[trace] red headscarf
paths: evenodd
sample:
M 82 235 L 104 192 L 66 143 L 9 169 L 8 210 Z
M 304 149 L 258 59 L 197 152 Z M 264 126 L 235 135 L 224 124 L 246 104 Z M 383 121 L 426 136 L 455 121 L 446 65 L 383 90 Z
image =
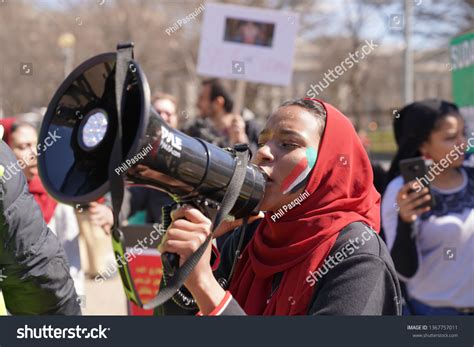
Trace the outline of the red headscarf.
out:
M 28 182 L 30 192 L 34 197 L 40 208 L 46 222 L 49 223 L 54 213 L 57 203 L 54 199 L 49 196 L 42 183 L 38 175 L 34 175 L 32 180 Z
M 237 264 L 235 273 L 231 282 L 230 291 L 248 315 L 306 315 L 315 287 L 308 284 L 306 279 L 310 273 L 316 271 L 324 262 L 342 229 L 349 224 L 356 221 L 363 221 L 378 232 L 380 225 L 380 197 L 373 185 L 373 176 L 370 161 L 350 121 L 331 105 L 318 101 L 325 107 L 327 114 L 325 130 L 320 144 L 316 163 L 311 173 L 306 189 L 311 194 L 299 206 L 290 210 L 281 218 L 273 222 L 269 211 L 260 224 Z M 270 294 L 273 275 L 280 272 L 284 272 L 279 287 L 267 303 Z

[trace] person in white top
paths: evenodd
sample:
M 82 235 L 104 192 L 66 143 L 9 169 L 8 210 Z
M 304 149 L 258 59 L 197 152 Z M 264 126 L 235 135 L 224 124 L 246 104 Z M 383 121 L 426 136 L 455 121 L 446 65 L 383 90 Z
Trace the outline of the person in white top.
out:
M 399 277 L 405 283 L 405 313 L 421 315 L 453 315 L 474 314 L 474 169 L 463 165 L 466 152 L 474 147 L 474 132 L 466 138 L 464 121 L 456 105 L 443 100 L 426 100 L 408 105 L 402 109 L 394 121 L 394 130 L 398 148 L 388 174 L 389 183 L 382 200 L 382 222 L 387 244 L 391 252 Z M 426 175 L 406 183 L 400 175 L 399 164 L 400 160 L 417 157 L 418 155 L 431 160 L 433 164 L 428 167 Z M 424 203 L 434 198 L 433 207 L 423 207 Z

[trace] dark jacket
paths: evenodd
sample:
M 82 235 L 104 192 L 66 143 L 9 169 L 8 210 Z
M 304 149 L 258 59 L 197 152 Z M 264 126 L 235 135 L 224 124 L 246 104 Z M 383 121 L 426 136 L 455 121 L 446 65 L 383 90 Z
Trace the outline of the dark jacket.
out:
M 64 251 L 58 239 L 46 225 L 40 209 L 33 197 L 29 192 L 25 177 L 18 165 L 16 158 L 10 149 L 4 142 L 0 140 L 0 163 L 8 172 L 0 181 L 0 216 L 1 220 L 0 235 L 0 268 L 1 272 L 0 285 L 8 311 L 14 315 L 40 314 L 77 315 L 82 314 L 80 308 L 72 279 L 69 272 L 69 265 Z
M 394 266 L 387 247 L 377 234 L 360 221 L 349 225 L 341 231 L 328 257 L 339 253 L 341 261 L 331 268 L 326 267 L 321 272 L 323 276 L 316 275 L 317 282 L 308 278 L 308 286 L 312 281 L 316 284 L 313 296 L 307 311 L 307 315 L 401 315 L 401 293 Z M 234 259 L 240 232 L 234 232 L 224 246 L 221 256 L 221 262 L 218 270 L 215 274 L 216 278 L 228 276 Z M 220 315 L 246 315 L 236 300 L 232 299 Z M 277 289 L 281 276 L 277 274 L 273 278 L 272 293 Z M 255 227 L 250 230 L 249 237 L 253 236 Z M 348 249 L 352 247 L 352 253 Z
M 322 277 L 318 276 L 313 295 L 307 311 L 307 315 L 401 315 L 401 297 L 400 288 L 395 269 L 388 250 L 381 238 L 363 223 L 357 222 L 349 225 L 341 231 L 328 257 L 339 253 L 343 259 L 325 273 Z M 219 267 L 213 274 L 220 282 L 229 278 L 237 247 L 243 228 L 237 228 L 227 239 L 222 249 Z M 177 307 L 173 302 L 169 301 L 161 309 L 157 310 L 157 314 L 195 314 L 196 311 L 185 311 Z M 245 315 L 244 311 L 233 297 L 220 315 Z M 258 221 L 249 225 L 245 233 L 243 244 L 247 244 L 253 236 L 259 222 Z M 274 292 L 277 288 L 281 279 L 281 274 L 275 274 L 270 292 Z M 353 251 L 348 251 L 351 246 Z

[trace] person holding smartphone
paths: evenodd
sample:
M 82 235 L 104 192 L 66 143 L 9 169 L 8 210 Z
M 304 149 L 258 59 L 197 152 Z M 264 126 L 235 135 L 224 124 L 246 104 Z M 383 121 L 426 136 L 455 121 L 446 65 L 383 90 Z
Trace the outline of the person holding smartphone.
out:
M 451 315 L 474 314 L 474 169 L 463 166 L 465 152 L 469 142 L 474 141 L 474 134 L 470 134 L 471 141 L 467 141 L 465 131 L 465 123 L 456 104 L 441 100 L 426 100 L 419 102 L 415 102 L 404 107 L 394 121 L 394 131 L 398 149 L 388 174 L 389 183 L 382 200 L 382 224 L 386 237 L 386 241 L 395 264 L 398 275 L 405 285 L 405 300 L 404 313 L 419 315 Z M 424 175 L 408 182 L 400 175 L 400 161 L 421 156 L 432 161 L 432 165 L 427 167 Z
M 284 103 L 274 111 L 260 135 L 254 161 L 266 176 L 267 182 L 260 208 L 265 216 L 244 228 L 235 229 L 223 245 L 217 270 L 213 272 L 210 262 L 211 250 L 210 246 L 185 282 L 203 315 L 395 315 L 400 313 L 400 291 L 394 267 L 387 248 L 377 234 L 380 227 L 380 196 L 373 184 L 372 171 L 368 157 L 350 121 L 332 106 L 314 99 L 298 99 Z M 172 222 L 167 230 L 160 246 L 160 252 L 178 253 L 181 266 L 204 241 L 210 233 L 212 222 L 196 208 L 184 206 L 172 212 Z

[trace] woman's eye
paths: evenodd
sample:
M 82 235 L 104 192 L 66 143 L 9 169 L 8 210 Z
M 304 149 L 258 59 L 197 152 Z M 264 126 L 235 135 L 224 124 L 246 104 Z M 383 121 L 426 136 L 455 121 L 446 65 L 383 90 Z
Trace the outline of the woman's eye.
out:
M 293 148 L 298 147 L 298 145 L 294 143 L 282 143 L 282 145 L 281 143 L 282 147 L 287 148 Z

